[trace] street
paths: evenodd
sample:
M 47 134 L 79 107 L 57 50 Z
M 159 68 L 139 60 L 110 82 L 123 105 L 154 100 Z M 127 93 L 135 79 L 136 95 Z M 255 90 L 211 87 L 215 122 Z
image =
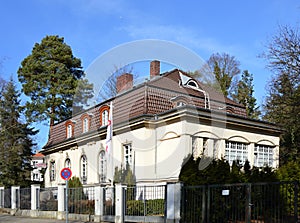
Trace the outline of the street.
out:
M 66 222 L 65 220 L 49 219 L 33 218 L 21 216 L 4 215 L 0 215 L 0 223 L 62 223 Z M 81 221 L 76 220 L 78 221 L 69 220 L 68 222 L 71 223 L 85 223 L 87 222 Z

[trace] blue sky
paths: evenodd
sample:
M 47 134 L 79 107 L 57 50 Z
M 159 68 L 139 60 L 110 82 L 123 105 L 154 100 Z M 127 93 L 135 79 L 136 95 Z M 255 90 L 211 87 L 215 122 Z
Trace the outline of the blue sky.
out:
M 169 0 L 161 1 L 153 0 L 149 1 L 123 0 L 43 0 L 31 0 L 23 1 L 11 0 L 2 2 L 0 9 L 1 32 L 0 39 L 0 57 L 3 61 L 1 73 L 7 80 L 11 75 L 17 80 L 17 71 L 22 60 L 31 53 L 34 43 L 39 42 L 47 35 L 58 35 L 64 37 L 67 44 L 71 46 L 74 55 L 82 60 L 85 69 L 100 55 L 121 44 L 136 40 L 147 39 L 156 39 L 172 41 L 188 48 L 196 53 L 206 61 L 212 53 L 228 53 L 241 62 L 241 70 L 249 70 L 254 76 L 255 95 L 260 105 L 263 101 L 266 92 L 265 88 L 273 73 L 265 68 L 266 62 L 257 56 L 265 50 L 264 46 L 276 32 L 279 25 L 285 25 L 298 26 L 300 19 L 300 2 L 295 0 L 260 0 L 244 1 L 238 0 L 230 1 L 189 1 Z M 38 137 L 39 144 L 44 144 L 47 138 L 47 131 L 42 131 Z

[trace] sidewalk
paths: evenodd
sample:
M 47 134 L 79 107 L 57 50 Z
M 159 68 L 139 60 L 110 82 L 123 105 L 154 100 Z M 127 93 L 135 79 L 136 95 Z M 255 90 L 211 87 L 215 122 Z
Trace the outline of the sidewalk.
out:
M 0 223 L 64 223 L 67 221 L 65 220 L 49 219 L 33 218 L 21 216 L 14 216 L 6 214 L 2 215 L 1 213 L 0 218 Z M 80 221 L 68 220 L 69 223 L 86 223 L 88 222 Z

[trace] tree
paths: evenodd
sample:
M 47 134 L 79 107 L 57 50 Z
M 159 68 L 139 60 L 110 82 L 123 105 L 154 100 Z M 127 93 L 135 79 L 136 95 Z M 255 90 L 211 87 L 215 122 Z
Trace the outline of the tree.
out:
M 229 54 L 223 53 L 222 54 L 216 53 L 217 54 L 212 54 L 207 62 L 208 65 L 210 69 L 214 74 L 216 79 L 217 80 L 221 91 L 224 95 L 226 97 L 231 95 L 232 82 L 233 82 L 235 76 L 239 74 L 240 72 L 239 65 L 240 67 L 240 62 L 236 60 L 234 56 L 230 56 Z
M 79 177 L 73 176 L 68 182 L 69 189 L 70 188 L 82 188 L 83 186 L 81 182 Z
M 1 98 L 1 94 L 3 91 L 4 87 L 6 83 L 6 81 L 1 77 L 2 73 L 1 71 L 0 74 L 0 96 Z M 3 60 L 4 59 L 0 58 L 0 72 L 3 64 Z
M 24 186 L 28 186 L 31 179 L 31 164 L 30 162 L 32 154 L 32 149 L 35 145 L 32 138 L 37 132 L 33 130 L 33 128 L 29 127 L 29 123 L 22 121 L 22 115 L 24 111 L 24 107 L 20 105 L 20 93 L 16 89 L 14 82 L 11 79 L 4 88 L 0 102 L 0 122 L 1 126 L 0 137 L 0 168 L 1 172 L 0 183 L 5 186 L 17 185 Z
M 19 80 L 22 84 L 22 90 L 26 96 L 30 97 L 31 101 L 26 102 L 26 114 L 30 121 L 43 121 L 50 120 L 50 126 L 54 124 L 57 121 L 63 120 L 72 115 L 72 111 L 73 97 L 78 89 L 79 85 L 79 81 L 82 81 L 80 91 L 84 93 L 79 100 L 75 101 L 80 104 L 76 108 L 76 109 L 80 108 L 82 103 L 85 104 L 89 98 L 93 97 L 92 85 L 83 79 L 85 75 L 81 66 L 81 60 L 74 56 L 70 47 L 64 42 L 64 38 L 57 36 L 46 36 L 40 43 L 36 43 L 33 48 L 32 53 L 22 61 L 21 66 L 18 70 L 18 76 Z
M 239 80 L 236 86 L 232 95 L 233 99 L 237 102 L 244 105 L 246 108 L 247 115 L 248 117 L 258 119 L 260 115 L 259 107 L 257 106 L 256 105 L 256 99 L 253 95 L 254 91 L 253 80 L 253 75 L 246 70 L 244 70 L 242 74 L 241 80 Z
M 298 29 L 295 29 L 287 26 L 281 27 L 280 25 L 278 33 L 271 39 L 266 48 L 266 52 L 262 55 L 268 61 L 268 66 L 274 73 L 274 75 L 268 86 L 268 95 L 267 95 L 264 107 L 265 111 L 264 119 L 275 123 L 283 127 L 285 130 L 281 138 L 281 152 L 280 160 L 282 164 L 290 160 L 298 159 L 300 152 L 299 150 L 300 146 L 300 68 L 300 37 Z
M 114 182 L 115 183 L 120 183 L 125 184 L 129 186 L 131 186 L 135 185 L 136 181 L 135 175 L 134 174 L 130 167 L 130 165 L 127 165 L 125 169 L 122 165 L 120 169 L 117 167 L 115 167 Z
M 199 185 L 214 184 L 237 183 L 243 183 L 247 182 L 251 183 L 256 182 L 271 182 L 278 181 L 277 174 L 275 170 L 267 166 L 261 168 L 255 167 L 251 167 L 248 160 L 243 166 L 238 160 L 233 161 L 231 167 L 227 160 L 223 159 L 216 159 L 211 162 L 207 168 L 203 169 L 199 169 L 199 165 L 201 158 L 194 160 L 192 156 L 191 156 L 186 158 L 186 159 L 183 163 L 179 177 L 180 181 L 188 185 Z

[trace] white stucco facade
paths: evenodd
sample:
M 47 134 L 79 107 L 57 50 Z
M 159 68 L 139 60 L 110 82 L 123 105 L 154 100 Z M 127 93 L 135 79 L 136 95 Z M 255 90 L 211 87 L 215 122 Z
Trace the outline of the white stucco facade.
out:
M 255 165 L 257 155 L 254 150 L 258 145 L 262 145 L 272 150 L 271 165 L 274 168 L 278 167 L 279 149 L 279 130 L 270 124 L 248 119 L 242 119 L 236 116 L 229 116 L 223 113 L 212 114 L 207 111 L 201 111 L 188 107 L 181 107 L 180 109 L 146 120 L 142 118 L 132 123 L 127 123 L 125 126 L 120 124 L 113 127 L 114 136 L 112 141 L 113 147 L 112 146 L 113 165 L 106 167 L 114 169 L 117 166 L 125 166 L 126 159 L 124 149 L 124 145 L 130 145 L 130 164 L 136 178 L 137 184 L 159 184 L 178 181 L 180 172 L 185 159 L 190 156 L 196 156 L 196 149 L 201 150 L 197 155 L 219 159 L 226 158 L 226 145 L 233 141 L 235 145 L 246 147 L 244 155 L 249 162 L 251 166 Z M 48 164 L 45 175 L 45 187 L 52 187 L 64 183 L 59 174 L 61 169 L 66 167 L 66 160 L 70 159 L 70 167 L 74 176 L 82 178 L 82 170 L 81 156 L 86 156 L 87 164 L 85 185 L 92 185 L 100 183 L 101 162 L 100 153 L 105 151 L 105 128 L 103 131 L 75 139 L 70 145 L 64 143 L 52 148 L 52 152 L 45 157 Z M 55 177 L 51 179 L 51 161 L 55 166 Z M 206 144 L 206 148 L 195 148 L 195 139 L 202 145 Z

